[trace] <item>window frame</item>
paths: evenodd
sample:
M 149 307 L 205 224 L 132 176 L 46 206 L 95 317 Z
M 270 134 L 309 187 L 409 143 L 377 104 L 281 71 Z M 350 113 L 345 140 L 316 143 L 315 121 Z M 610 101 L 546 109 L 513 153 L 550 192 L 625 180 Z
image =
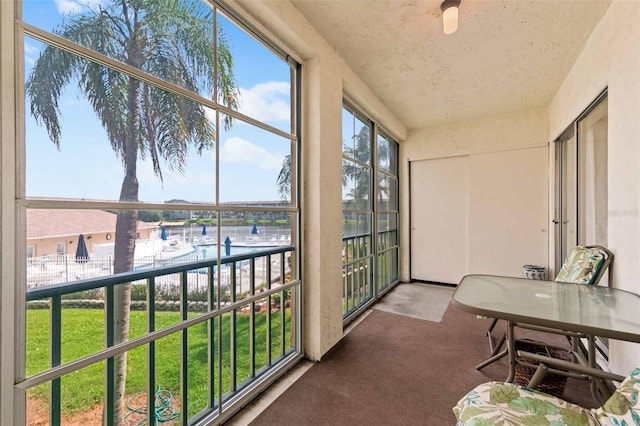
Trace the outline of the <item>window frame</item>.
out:
M 11 1 L 0 4 L 3 35 L 9 32 L 11 49 L 2 49 L 3 58 L 2 87 L 11 87 L 7 94 L 14 93 L 16 97 L 2 96 L 2 141 L 10 140 L 7 135 L 15 131 L 15 146 L 10 147 L 3 143 L 2 152 L 3 158 L 16 158 L 13 170 L 2 167 L 2 188 L 12 194 L 11 215 L 2 214 L 3 229 L 16 229 L 15 236 L 2 238 L 3 247 L 9 244 L 18 248 L 12 256 L 3 256 L 3 270 L 9 263 L 17 285 L 3 291 L 3 313 L 2 322 L 3 342 L 8 335 L 13 345 L 2 345 L 3 374 L 8 369 L 7 365 L 13 365 L 13 380 L 5 380 L 2 387 L 4 395 L 0 409 L 3 418 L 11 423 L 24 423 L 26 407 L 26 392 L 13 385 L 25 379 L 25 354 L 26 274 L 21 266 L 27 259 L 26 228 L 26 211 L 31 208 L 106 209 L 192 211 L 194 205 L 177 203 L 169 206 L 163 203 L 145 202 L 130 202 L 30 197 L 25 196 L 26 142 L 24 126 L 25 115 L 24 82 L 24 39 L 28 36 L 49 44 L 53 44 L 71 53 L 96 62 L 155 87 L 172 91 L 185 98 L 214 109 L 217 114 L 224 113 L 251 125 L 288 139 L 291 143 L 291 199 L 286 207 L 260 207 L 244 205 L 231 206 L 220 203 L 218 190 L 214 204 L 198 205 L 198 210 L 220 214 L 227 212 L 259 212 L 268 216 L 271 212 L 290 214 L 292 231 L 291 242 L 297 248 L 292 254 L 296 275 L 291 278 L 297 282 L 296 301 L 297 316 L 291 321 L 295 329 L 295 352 L 285 364 L 279 366 L 279 373 L 275 371 L 265 375 L 245 392 L 240 393 L 231 399 L 239 407 L 260 391 L 263 384 L 276 374 L 282 374 L 302 357 L 302 280 L 301 255 L 302 241 L 300 233 L 301 213 L 299 188 L 300 166 L 301 79 L 302 67 L 284 50 L 279 48 L 242 19 L 222 2 L 208 1 L 210 5 L 280 58 L 290 67 L 291 132 L 286 132 L 227 108 L 213 100 L 206 99 L 143 72 L 132 68 L 27 23 L 21 21 L 21 3 Z M 4 73 L 6 53 L 16 50 L 15 72 Z M 224 420 L 233 413 L 226 404 L 221 404 L 218 419 Z M 16 300 L 13 309 L 5 309 L 7 294 Z M 13 111 L 11 125 L 6 124 L 6 111 Z M 10 322 L 16 324 L 10 336 L 5 332 Z M 219 144 L 216 142 L 216 158 L 219 158 Z M 219 141 L 219 126 L 215 127 Z M 18 108 L 13 106 L 14 98 Z M 3 214 L 8 207 L 3 206 Z
M 367 125 L 370 130 L 369 140 L 370 156 L 368 164 L 344 155 L 344 140 L 342 144 L 342 159 L 369 169 L 369 209 L 356 208 L 350 209 L 346 208 L 347 204 L 343 201 L 343 221 L 346 213 L 358 215 L 368 215 L 371 235 L 370 246 L 363 257 L 357 259 L 349 258 L 348 253 L 354 251 L 353 247 L 357 245 L 368 244 L 364 239 L 356 237 L 352 243 L 348 237 L 343 237 L 343 265 L 343 321 L 346 325 L 353 320 L 383 295 L 400 282 L 399 273 L 400 250 L 399 231 L 400 226 L 399 217 L 399 144 L 376 122 L 367 117 L 353 102 L 344 97 L 342 108 L 354 116 L 358 120 Z M 364 260 L 369 262 L 370 270 L 368 274 L 367 293 L 356 303 L 349 304 L 349 275 L 353 275 L 353 269 Z M 396 223 L 396 243 L 391 247 L 381 248 L 380 232 L 378 224 L 379 213 L 394 214 Z M 379 184 L 379 174 L 396 181 L 397 187 L 395 203 L 395 209 L 380 210 L 378 195 L 380 191 Z M 380 137 L 384 138 L 395 147 L 395 165 L 390 165 L 389 170 L 383 170 L 379 165 L 379 151 L 378 146 Z M 391 252 L 391 263 L 395 258 L 395 276 L 391 276 L 388 283 L 380 283 L 380 257 Z

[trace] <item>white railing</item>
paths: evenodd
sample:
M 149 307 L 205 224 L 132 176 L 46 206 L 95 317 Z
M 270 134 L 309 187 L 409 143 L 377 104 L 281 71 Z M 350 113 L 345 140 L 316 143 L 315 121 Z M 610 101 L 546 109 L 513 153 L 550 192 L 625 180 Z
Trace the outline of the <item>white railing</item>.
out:
M 28 258 L 27 264 L 27 288 L 64 283 L 106 276 L 113 274 L 113 256 L 99 257 L 90 257 L 83 261 L 77 261 L 74 255 L 60 255 Z M 153 255 L 134 258 L 134 270 L 152 269 L 162 266 L 167 266 L 180 264 L 202 259 L 196 255 L 187 255 L 179 257 L 169 258 L 163 255 Z
M 74 255 L 31 257 L 27 262 L 27 288 L 34 288 L 108 276 L 113 274 L 113 260 L 112 256 L 102 257 L 90 257 L 84 262 L 77 261 Z M 168 257 L 164 253 L 134 258 L 134 271 L 148 270 L 166 266 L 173 266 L 203 260 L 203 256 L 195 248 L 193 252 L 174 257 Z M 250 281 L 249 260 L 236 263 L 235 278 L 236 292 L 240 293 L 248 290 Z M 208 279 L 205 269 L 193 271 L 187 275 L 189 292 L 206 290 L 208 283 Z M 266 263 L 271 260 L 266 257 L 261 257 L 259 252 L 254 254 L 255 260 L 255 281 L 267 284 L 267 280 L 273 281 L 273 277 L 267 277 Z M 171 292 L 179 282 L 175 276 L 168 275 L 157 278 L 158 292 Z M 221 285 L 227 290 L 231 282 L 229 266 L 223 264 L 220 271 Z M 275 257 L 272 261 L 272 268 L 279 268 L 279 259 Z

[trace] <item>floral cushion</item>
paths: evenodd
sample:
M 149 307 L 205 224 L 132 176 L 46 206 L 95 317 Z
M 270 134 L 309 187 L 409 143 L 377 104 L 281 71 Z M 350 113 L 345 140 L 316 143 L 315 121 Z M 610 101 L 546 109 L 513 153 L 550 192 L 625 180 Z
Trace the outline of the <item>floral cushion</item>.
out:
M 592 284 L 594 279 L 603 263 L 606 255 L 602 251 L 597 248 L 589 248 L 582 246 L 578 246 L 573 248 L 568 255 L 557 276 L 554 281 L 584 284 Z
M 489 382 L 477 386 L 460 400 L 452 410 L 457 418 L 457 426 L 491 426 L 496 425 L 565 426 L 600 425 L 589 410 L 544 393 L 524 387 L 509 383 L 497 382 Z
M 594 411 L 595 415 L 599 420 L 602 425 L 629 426 L 640 426 L 640 405 L 639 401 L 640 389 L 640 368 L 636 368 L 631 373 L 621 384 L 620 386 L 605 403 L 602 407 Z

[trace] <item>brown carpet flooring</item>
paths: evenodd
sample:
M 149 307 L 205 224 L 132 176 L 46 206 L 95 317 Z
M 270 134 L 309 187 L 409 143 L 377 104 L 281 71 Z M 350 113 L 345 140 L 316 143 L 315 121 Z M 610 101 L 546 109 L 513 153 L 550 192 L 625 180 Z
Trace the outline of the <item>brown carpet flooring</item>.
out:
M 488 344 L 484 334 L 490 320 L 482 320 L 449 306 L 442 322 L 433 322 L 374 310 L 318 363 L 314 365 L 252 422 L 252 426 L 273 425 L 454 425 L 455 421 L 451 408 L 464 394 L 475 386 L 486 381 L 505 379 L 507 370 L 505 358 L 477 372 L 473 367 L 488 356 Z M 569 379 L 563 398 L 592 407 L 594 403 L 590 396 L 588 382 Z M 517 335 L 524 337 L 535 337 L 535 333 L 528 332 Z M 555 342 L 564 342 L 559 336 Z

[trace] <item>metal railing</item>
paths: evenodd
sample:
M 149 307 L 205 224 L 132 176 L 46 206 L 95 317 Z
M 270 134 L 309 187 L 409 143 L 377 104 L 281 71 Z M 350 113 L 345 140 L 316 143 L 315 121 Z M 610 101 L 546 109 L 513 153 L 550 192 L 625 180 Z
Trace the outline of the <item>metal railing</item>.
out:
M 371 234 L 367 233 L 343 237 L 343 247 L 342 251 L 343 257 L 343 318 L 347 317 L 369 302 L 375 297 L 374 290 L 374 259 L 377 259 L 376 269 L 377 275 L 375 282 L 378 292 L 387 288 L 399 281 L 398 256 L 398 247 L 397 230 L 386 230 L 378 232 L 377 248 L 378 252 L 375 257 L 372 251 L 372 241 Z
M 180 414 L 176 424 L 193 424 L 214 419 L 229 411 L 234 401 L 273 374 L 273 370 L 301 354 L 298 321 L 301 284 L 289 262 L 294 262 L 295 246 L 284 246 L 273 249 L 222 258 L 220 266 L 215 258 L 59 284 L 29 288 L 26 297 L 28 307 L 45 303 L 50 313 L 49 327 L 50 351 L 49 367 L 32 375 L 17 383 L 17 388 L 25 392 L 35 387 L 50 383 L 49 424 L 60 425 L 62 421 L 61 398 L 61 379 L 92 365 L 102 363 L 106 365 L 103 414 L 108 424 L 115 424 L 116 385 L 115 358 L 136 348 L 147 348 L 146 388 L 135 390 L 146 393 L 146 413 L 155 413 L 157 380 L 156 375 L 156 343 L 167 336 L 178 335 L 180 343 L 179 383 L 173 391 L 180 396 Z M 103 315 L 106 345 L 103 349 L 63 363 L 65 323 L 63 313 L 71 301 L 69 295 L 103 292 L 104 311 L 94 310 L 96 315 Z M 120 285 L 144 286 L 146 299 L 143 303 L 147 320 L 146 331 L 140 336 L 121 342 L 115 341 L 116 292 Z M 192 362 L 189 333 L 206 323 L 207 334 L 206 365 L 199 367 L 207 369 L 207 385 L 197 390 L 207 392 L 206 406 L 191 407 L 190 398 L 189 366 Z M 179 308 L 179 320 L 164 328 L 155 327 L 158 310 L 157 288 L 168 283 L 175 286 Z M 198 311 L 191 308 L 192 283 L 200 277 L 207 279 L 206 300 Z M 264 325 L 265 336 L 256 337 L 257 321 Z M 239 359 L 241 349 L 248 354 L 249 361 Z M 229 327 L 229 336 L 223 336 L 223 323 Z M 155 419 L 148 419 L 149 424 L 154 424 Z M 223 377 L 228 377 L 228 383 L 224 383 Z M 249 327 L 240 326 L 241 322 Z

